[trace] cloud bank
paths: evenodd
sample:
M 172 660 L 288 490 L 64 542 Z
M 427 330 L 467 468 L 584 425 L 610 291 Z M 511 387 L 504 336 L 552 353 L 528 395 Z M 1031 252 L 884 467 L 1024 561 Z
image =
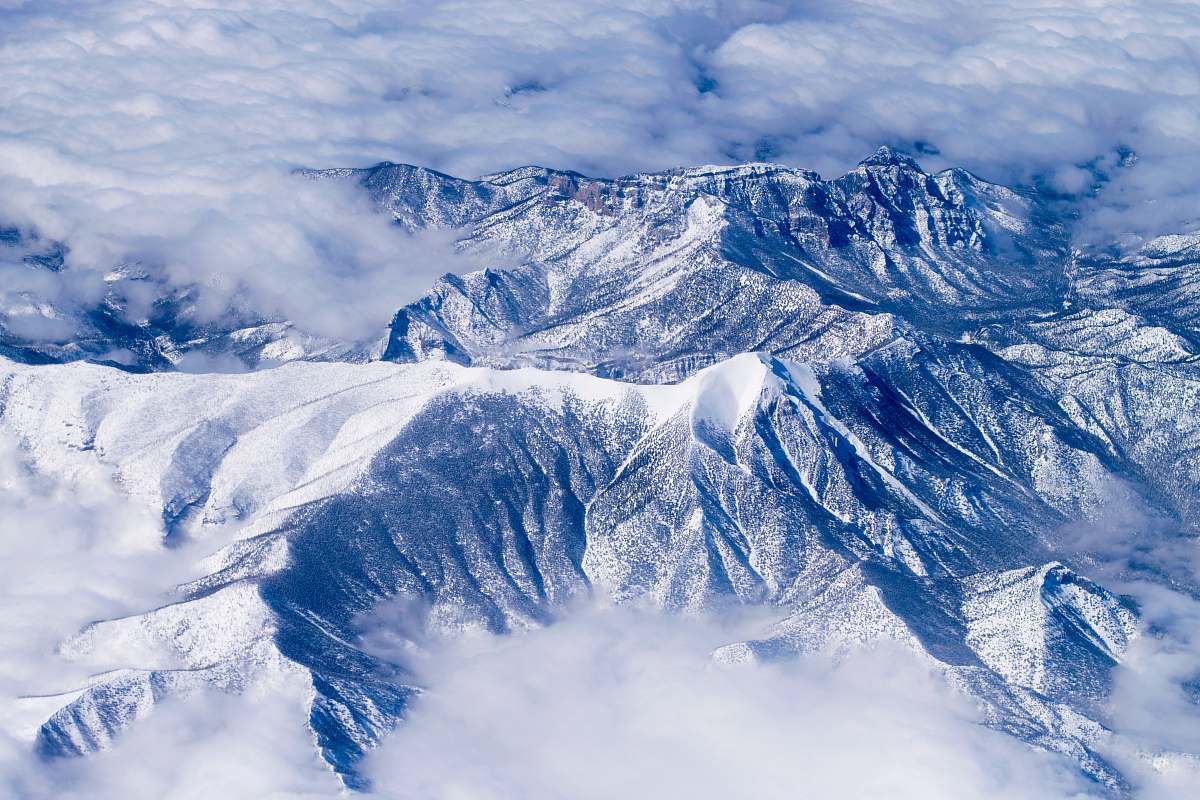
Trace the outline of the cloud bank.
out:
M 84 659 L 68 661 L 57 653 L 58 645 L 91 621 L 139 613 L 175 599 L 173 586 L 204 574 L 197 564 L 200 557 L 227 540 L 232 531 L 215 531 L 214 539 L 176 549 L 164 548 L 160 514 L 134 502 L 121 492 L 106 469 L 90 459 L 62 465 L 55 475 L 37 471 L 9 432 L 0 429 L 0 651 L 0 797 L 29 799 L 116 800 L 200 800 L 204 798 L 343 797 L 341 785 L 319 760 L 305 724 L 304 697 L 285 687 L 265 687 L 237 697 L 213 691 L 168 701 L 118 739 L 113 749 L 85 759 L 39 760 L 32 749 L 36 728 L 63 703 L 57 698 L 39 699 L 46 692 L 64 692 L 84 686 L 92 673 L 170 659 L 169 653 L 152 656 L 120 646 L 106 647 Z
M 718 667 L 707 659 L 708 652 L 736 635 L 725 620 L 669 619 L 657 614 L 601 607 L 584 610 L 554 626 L 521 636 L 461 641 L 427 659 L 422 668 L 432 689 L 419 700 L 410 718 L 369 760 L 380 794 L 387 798 L 585 800 L 625 796 L 711 798 L 877 797 L 910 798 L 1083 798 L 1091 795 L 1063 762 L 979 726 L 972 707 L 947 689 L 908 653 L 883 648 L 834 665 L 819 657 L 771 666 Z
M 9 700 L 22 693 L 73 688 L 74 682 L 89 675 L 91 665 L 70 666 L 50 657 L 58 643 L 95 619 L 139 611 L 187 575 L 187 560 L 193 553 L 175 555 L 162 546 L 160 515 L 133 502 L 116 487 L 110 474 L 99 464 L 85 464 L 73 474 L 50 476 L 35 471 L 10 432 L 0 429 L 0 608 L 0 692 Z
M 1102 183 L 1085 216 L 1084 235 L 1147 234 L 1196 224 L 1200 175 L 1200 6 L 1159 0 L 1018 0 L 818 3 L 712 0 L 595 3 L 336 0 L 186 2 L 179 0 L 41 0 L 0 5 L 0 221 L 70 243 L 71 286 L 61 292 L 97 291 L 97 275 L 121 261 L 136 261 L 166 272 L 173 281 L 210 285 L 209 303 L 218 307 L 237 297 L 271 314 L 291 315 L 321 333 L 356 337 L 386 325 L 386 311 L 410 299 L 439 274 L 468 266 L 449 262 L 448 247 L 411 246 L 400 233 L 365 218 L 355 198 L 311 192 L 284 177 L 289 168 L 406 161 L 471 176 L 532 162 L 606 175 L 692 164 L 769 159 L 837 174 L 884 142 L 916 152 L 928 168 L 957 164 L 1002 182 L 1041 180 L 1061 192 L 1085 194 Z

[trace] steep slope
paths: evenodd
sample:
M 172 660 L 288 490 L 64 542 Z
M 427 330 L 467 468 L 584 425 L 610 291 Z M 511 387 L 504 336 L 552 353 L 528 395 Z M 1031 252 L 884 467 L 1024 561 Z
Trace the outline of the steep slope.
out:
M 600 589 L 618 599 L 645 599 L 669 611 L 756 602 L 778 607 L 810 640 L 821 627 L 807 610 L 855 574 L 859 589 L 878 601 L 833 610 L 825 624 L 866 642 L 886 631 L 915 631 L 902 640 L 940 665 L 976 671 L 969 690 L 1002 709 L 994 723 L 1003 727 L 1061 708 L 1095 715 L 1090 701 L 1051 681 L 1030 685 L 1019 717 L 1004 692 L 1025 687 L 993 658 L 998 641 L 1046 641 L 1064 614 L 999 614 L 977 625 L 984 612 L 962 599 L 1003 569 L 1030 569 L 1047 558 L 1038 531 L 1086 510 L 1087 492 L 1056 496 L 1053 481 L 1101 482 L 1112 470 L 1091 440 L 1038 418 L 1024 399 L 980 369 L 976 381 L 942 387 L 909 344 L 890 377 L 879 364 L 818 368 L 748 354 L 710 368 L 677 386 L 643 387 L 565 373 L 498 372 L 445 365 L 294 365 L 244 376 L 134 376 L 94 366 L 8 368 L 4 416 L 45 468 L 63 468 L 75 459 L 101 458 L 115 467 L 134 496 L 163 509 L 167 536 L 203 536 L 207 526 L 242 516 L 242 537 L 211 560 L 209 577 L 181 588 L 181 600 L 136 618 L 96 623 L 67 645 L 65 653 L 85 653 L 103 641 L 142 642 L 138 650 L 174 654 L 163 663 L 101 676 L 70 693 L 39 734 L 44 753 L 84 752 L 100 747 L 164 697 L 206 684 L 233 691 L 284 681 L 310 681 L 309 724 L 327 761 L 356 786 L 355 761 L 400 719 L 414 690 L 403 664 L 385 664 L 357 648 L 358 618 L 383 601 L 402 597 L 427 611 L 430 625 L 445 632 L 472 625 L 499 632 L 550 622 L 572 595 Z M 1078 635 L 1100 688 L 1132 630 L 1133 616 L 1108 622 L 1074 614 Z M 1093 723 L 1089 735 L 1053 725 L 1032 741 L 1079 757 L 1103 731 Z M 996 417 L 934 411 L 931 391 L 953 393 L 952 408 L 969 409 L 985 394 Z M 1063 670 L 1051 648 L 1025 653 L 1026 672 Z M 1084 769 L 1114 787 L 1121 779 L 1102 761 L 1081 759 Z M 195 441 L 226 441 L 196 454 Z M 1096 587 L 1103 605 L 1122 608 Z
M 494 366 L 530 365 L 576 369 L 642 381 L 677 380 L 710 363 L 740 352 L 760 349 L 805 360 L 858 356 L 891 337 L 899 316 L 926 329 L 957 334 L 965 320 L 1038 307 L 1053 300 L 1067 262 L 1065 231 L 1033 197 L 986 183 L 960 170 L 929 176 L 906 157 L 885 148 L 840 179 L 825 181 L 813 173 L 769 164 L 699 168 L 605 180 L 530 168 L 469 182 L 398 164 L 354 172 L 314 173 L 315 177 L 357 180 L 396 221 L 407 226 L 470 226 L 462 247 L 523 262 L 514 268 L 444 278 L 425 298 L 397 313 L 383 358 L 403 362 L 433 357 Z M 465 198 L 452 215 L 442 208 L 447 198 Z M 956 318 L 940 313 L 948 303 L 961 310 Z
M 377 348 L 299 340 L 290 322 L 231 318 L 210 331 L 189 328 L 186 295 L 158 305 L 169 322 L 119 328 L 126 274 L 113 279 L 111 315 L 55 350 L 31 350 L 4 333 L 4 354 L 25 362 L 101 358 L 115 346 L 135 354 L 125 371 L 88 364 L 29 366 L 3 361 L 0 415 L 41 471 L 67 473 L 98 461 L 113 469 L 130 498 L 159 514 L 168 547 L 236 528 L 238 538 L 206 559 L 205 574 L 147 613 L 93 624 L 63 646 L 63 655 L 85 657 L 122 643 L 144 658 L 60 691 L 61 707 L 41 726 L 37 744 L 47 756 L 100 750 L 164 698 L 209 686 L 240 693 L 264 687 L 304 687 L 304 716 L 324 759 L 352 787 L 362 786 L 356 764 L 402 717 L 419 688 L 404 662 L 389 663 L 359 646 L 364 616 L 394 603 L 420 627 L 450 635 L 472 627 L 502 633 L 553 622 L 576 596 L 594 593 L 679 614 L 740 604 L 767 606 L 778 621 L 757 637 L 714 652 L 725 663 L 899 641 L 977 701 L 989 725 L 1067 757 L 1114 795 L 1129 787 L 1103 755 L 1111 672 L 1139 630 L 1133 606 L 1082 575 L 1094 554 L 1062 543 L 1064 525 L 1109 525 L 1114 497 L 1143 497 L 1146 508 L 1120 519 L 1122 537 L 1170 529 L 1170 548 L 1146 547 L 1130 567 L 1140 575 L 1195 590 L 1178 557 L 1200 530 L 1200 366 L 1193 321 L 1194 240 L 1169 236 L 1125 257 L 1071 252 L 1066 212 L 1031 193 L 994 186 L 957 169 L 929 176 L 912 160 L 885 148 L 839 179 L 771 164 L 695 168 L 606 180 L 530 166 L 470 182 L 404 164 L 305 173 L 314 180 L 358 183 L 402 227 L 458 230 L 461 246 L 504 266 L 440 280 L 423 299 L 400 310 Z M 296 363 L 243 375 L 132 374 L 129 369 L 169 369 L 188 348 L 247 362 L 339 360 L 365 363 Z M 53 256 L 14 234 L 2 240 L 34 270 L 57 269 Z

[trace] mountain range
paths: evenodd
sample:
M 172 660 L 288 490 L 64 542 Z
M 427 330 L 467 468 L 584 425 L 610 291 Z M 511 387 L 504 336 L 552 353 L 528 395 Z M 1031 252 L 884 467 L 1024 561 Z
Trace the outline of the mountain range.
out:
M 497 266 L 444 278 L 381 324 L 378 341 L 340 342 L 304 334 L 303 323 L 236 309 L 218 322 L 197 323 L 189 287 L 169 286 L 136 265 L 116 266 L 97 305 L 53 309 L 71 318 L 76 335 L 49 343 L 22 337 L 0 312 L 0 423 L 15 432 L 37 469 L 65 473 L 99 460 L 135 501 L 156 509 L 167 545 L 199 541 L 234 523 L 238 538 L 207 557 L 204 577 L 179 587 L 170 603 L 131 617 L 96 621 L 61 646 L 65 658 L 118 644 L 154 657 L 61 692 L 37 733 L 38 752 L 53 757 L 101 750 L 164 698 L 211 686 L 237 693 L 258 685 L 297 685 L 309 699 L 304 713 L 320 754 L 350 788 L 365 788 L 358 762 L 400 722 L 422 688 L 406 664 L 389 662 L 358 645 L 362 617 L 385 602 L 406 602 L 425 627 L 505 633 L 553 623 L 576 598 L 596 593 L 681 614 L 746 605 L 772 608 L 776 621 L 754 639 L 731 642 L 711 654 L 720 663 L 773 660 L 813 651 L 841 653 L 885 639 L 907 647 L 978 704 L 986 724 L 1075 761 L 1103 794 L 1127 795 L 1131 784 L 1107 756 L 1112 672 L 1143 628 L 1138 607 L 1095 575 L 1104 554 L 1061 535 L 1070 526 L 1102 525 L 1115 498 L 1137 497 L 1154 524 L 1127 533 L 1148 543 L 1123 570 L 1195 595 L 1194 578 L 1153 546 L 1155 535 L 1194 548 L 1200 521 L 1200 234 L 1167 235 L 1120 253 L 1073 245 L 1073 204 L 1044 190 L 998 186 L 958 169 L 928 175 L 909 157 L 885 147 L 836 180 L 776 164 L 708 166 L 604 180 L 532 166 L 468 181 L 407 164 L 301 172 L 304 180 L 355 185 L 404 230 L 453 229 L 460 249 Z M 2 242 L 33 271 L 63 271 L 65 246 L 11 231 Z M 174 369 L 187 352 L 236 357 L 250 372 L 185 374 Z M 132 284 L 158 287 L 150 314 L 129 317 Z

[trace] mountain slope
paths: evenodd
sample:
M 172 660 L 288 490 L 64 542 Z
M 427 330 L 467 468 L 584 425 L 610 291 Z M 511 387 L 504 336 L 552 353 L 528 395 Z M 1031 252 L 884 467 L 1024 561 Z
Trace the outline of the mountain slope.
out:
M 241 538 L 212 559 L 209 576 L 181 589 L 181 601 L 134 618 L 96 623 L 69 644 L 66 653 L 86 653 L 108 638 L 174 653 L 174 663 L 100 676 L 43 725 L 40 742 L 46 753 L 85 752 L 101 746 L 163 697 L 207 684 L 230 690 L 294 679 L 312 682 L 309 723 L 328 762 L 357 786 L 353 765 L 401 716 L 414 690 L 402 664 L 383 664 L 356 647 L 357 619 L 382 601 L 403 596 L 429 609 L 430 624 L 441 630 L 478 625 L 498 633 L 550 622 L 571 596 L 599 588 L 618 599 L 646 599 L 669 611 L 735 603 L 765 603 L 781 609 L 809 647 L 825 646 L 810 615 L 814 596 L 845 594 L 846 575 L 875 600 L 833 611 L 826 622 L 861 640 L 897 637 L 938 665 L 987 673 L 970 690 L 1008 710 L 997 720 L 1014 725 L 1013 703 L 1001 698 L 1017 681 L 991 656 L 1007 643 L 1053 635 L 1054 603 L 1033 591 L 1029 600 L 1044 616 L 993 614 L 986 624 L 964 596 L 1046 556 L 1037 531 L 1083 510 L 1079 498 L 1037 493 L 1046 473 L 1098 482 L 1109 470 L 1088 439 L 1067 437 L 1013 406 L 990 431 L 957 441 L 949 418 L 937 429 L 916 408 L 882 426 L 899 391 L 871 394 L 863 372 L 841 368 L 819 375 L 809 366 L 749 355 L 707 369 L 679 386 L 643 387 L 562 373 L 473 371 L 450 365 L 295 365 L 245 376 L 131 376 L 94 366 L 12 368 L 6 382 L 5 421 L 25 436 L 43 468 L 97 456 L 113 466 L 134 495 L 165 510 L 179 506 L 179 487 L 187 487 L 189 514 L 175 517 L 175 536 L 203 536 L 206 527 L 240 514 L 247 519 Z M 1099 688 L 1133 630 L 1133 617 L 1116 598 L 1092 588 L 1110 617 L 1072 616 L 1084 654 L 1060 664 L 1053 648 L 1026 652 L 1026 670 L 1061 676 L 1024 687 L 1026 705 L 1094 713 L 1089 701 L 1068 691 L 1066 675 L 1090 658 Z M 1057 727 L 1040 733 L 1039 743 L 1070 754 L 1094 743 Z M 231 443 L 198 459 L 191 443 L 225 430 Z M 1026 437 L 1002 436 L 998 426 L 1033 425 L 1038 446 L 1030 453 Z M 1096 778 L 1119 786 L 1119 776 L 1101 761 L 1084 761 Z M 982 448 L 996 447 L 1005 471 L 985 467 Z M 286 475 L 261 469 L 291 461 Z M 974 385 L 955 402 L 968 406 Z
M 1185 236 L 1157 242 L 1130 256 L 1082 255 L 1069 248 L 1069 213 L 1034 193 L 992 185 L 957 169 L 929 176 L 912 160 L 885 148 L 839 179 L 768 164 L 696 168 L 608 180 L 530 167 L 468 181 L 405 165 L 305 173 L 315 181 L 353 181 L 402 227 L 455 229 L 461 248 L 490 258 L 498 267 L 440 280 L 425 297 L 397 311 L 387 339 L 372 350 L 333 342 L 288 351 L 298 362 L 243 375 L 139 374 L 92 364 L 2 364 L 0 423 L 17 435 L 36 469 L 68 474 L 96 461 L 112 469 L 130 498 L 160 516 L 165 544 L 212 541 L 218 529 L 238 531 L 164 606 L 128 618 L 98 621 L 63 646 L 64 655 L 83 657 L 122 642 L 154 656 L 67 688 L 37 738 L 45 755 L 79 754 L 102 748 L 164 698 L 210 686 L 237 693 L 272 686 L 304 687 L 303 715 L 326 762 L 352 787 L 362 787 L 357 762 L 401 720 L 420 689 L 403 659 L 391 664 L 360 646 L 364 618 L 394 603 L 419 627 L 449 635 L 475 627 L 502 634 L 553 622 L 578 597 L 594 593 L 679 614 L 731 606 L 766 606 L 776 621 L 755 638 L 719 647 L 713 658 L 730 663 L 899 641 L 977 702 L 988 725 L 1071 758 L 1105 790 L 1119 796 L 1129 785 L 1104 753 L 1111 675 L 1141 626 L 1134 606 L 1083 575 L 1097 554 L 1063 545 L 1063 529 L 1107 525 L 1114 497 L 1141 497 L 1147 508 L 1123 522 L 1132 538 L 1170 529 L 1172 554 L 1195 545 L 1200 525 L 1200 365 L 1190 313 L 1195 249 Z M 261 319 L 267 333 L 215 333 L 195 346 L 257 362 L 295 334 L 291 322 Z M 1141 577 L 1195 590 L 1181 562 L 1149 546 L 1130 567 Z M 4 351 L 26 362 L 78 358 L 110 346 L 104 336 L 54 352 Z M 152 347 L 131 366 L 158 370 L 173 363 Z M 171 331 L 152 340 L 174 348 Z
M 433 357 L 494 366 L 532 365 L 583 370 L 635 380 L 675 380 L 738 351 L 763 350 L 808 360 L 858 356 L 892 336 L 900 318 L 923 328 L 957 334 L 965 320 L 1039 306 L 1054 297 L 1067 256 L 1065 231 L 1033 197 L 986 183 L 958 170 L 930 177 L 907 157 L 883 149 L 846 176 L 828 182 L 809 172 L 772 165 L 700 168 L 606 180 L 528 168 L 470 183 L 398 164 L 358 172 L 314 173 L 314 177 L 357 180 L 381 208 L 405 226 L 470 226 L 462 247 L 521 261 L 518 267 L 444 279 L 425 298 L 398 312 L 383 358 L 403 362 Z M 452 215 L 443 208 L 446 197 L 470 197 Z M 962 317 L 952 321 L 940 312 L 949 303 L 961 309 Z

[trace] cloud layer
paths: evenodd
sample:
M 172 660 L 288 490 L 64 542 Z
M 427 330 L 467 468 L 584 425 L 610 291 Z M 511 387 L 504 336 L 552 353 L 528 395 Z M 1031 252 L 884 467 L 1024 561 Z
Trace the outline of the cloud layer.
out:
M 318 332 L 356 335 L 384 324 L 362 298 L 397 307 L 448 267 L 445 248 L 407 247 L 400 234 L 364 221 L 354 198 L 309 193 L 283 177 L 291 166 L 364 165 L 386 159 L 421 164 L 468 176 L 533 162 L 607 175 L 701 163 L 771 159 L 836 174 L 883 142 L 919 152 L 927 167 L 961 164 L 997 181 L 1040 180 L 1071 194 L 1105 182 L 1083 225 L 1084 235 L 1168 231 L 1196 222 L 1200 179 L 1200 6 L 1173 2 L 1019 0 L 818 3 L 705 0 L 600 3 L 337 0 L 185 2 L 181 0 L 41 0 L 0 5 L 0 103 L 0 220 L 70 243 L 75 284 L 91 284 L 80 273 L 135 259 L 185 280 L 212 284 L 214 306 L 237 296 L 273 313 L 312 318 Z
M 587 800 L 622 796 L 712 798 L 872 797 L 917 798 L 1083 798 L 1088 790 L 1064 763 L 979 726 L 972 707 L 953 695 L 907 653 L 885 649 L 869 652 L 836 666 L 818 658 L 771 666 L 717 667 L 706 658 L 711 648 L 728 642 L 733 631 L 720 621 L 669 619 L 628 609 L 597 608 L 583 611 L 550 628 L 515 637 L 458 642 L 423 664 L 432 690 L 419 700 L 409 720 L 369 760 L 380 794 L 389 798 Z

